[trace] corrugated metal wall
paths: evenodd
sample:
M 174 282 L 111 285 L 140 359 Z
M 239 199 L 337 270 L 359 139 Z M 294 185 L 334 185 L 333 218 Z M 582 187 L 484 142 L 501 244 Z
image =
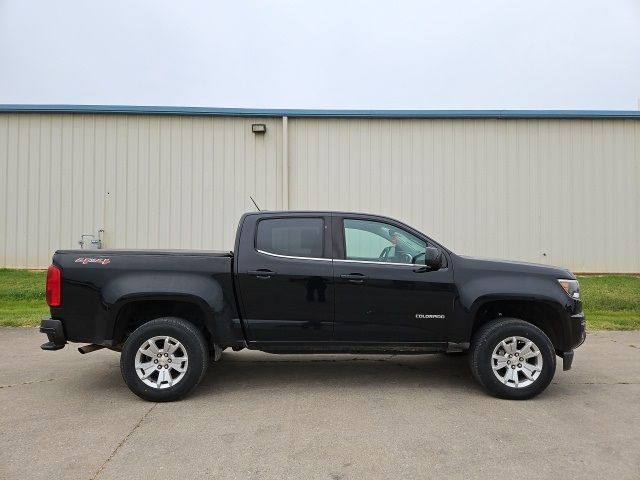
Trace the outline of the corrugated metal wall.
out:
M 105 230 L 105 245 L 109 248 L 232 248 L 238 218 L 243 212 L 254 209 L 248 195 L 261 199 L 265 208 L 282 209 L 281 119 L 228 118 L 130 115 L 40 114 L 2 114 L 0 118 L 0 209 L 0 266 L 37 268 L 48 265 L 53 251 L 60 248 L 77 248 L 80 235 Z M 253 122 L 266 123 L 268 135 L 255 135 L 250 130 Z
M 46 267 L 56 248 L 77 248 L 80 235 L 104 228 L 107 248 L 182 248 L 231 249 L 239 215 L 254 208 L 248 197 L 253 194 L 262 208 L 353 210 L 390 215 L 408 222 L 461 253 L 565 265 L 576 271 L 640 272 L 640 124 L 637 120 L 519 119 L 353 119 L 271 118 L 145 115 L 0 113 L 0 267 Z M 266 135 L 251 133 L 251 123 L 267 124 Z
M 458 253 L 563 265 L 580 272 L 640 272 L 640 122 L 633 120 L 600 120 L 400 119 L 291 119 L 289 123 L 290 207 L 376 212 L 400 219 L 437 239 Z

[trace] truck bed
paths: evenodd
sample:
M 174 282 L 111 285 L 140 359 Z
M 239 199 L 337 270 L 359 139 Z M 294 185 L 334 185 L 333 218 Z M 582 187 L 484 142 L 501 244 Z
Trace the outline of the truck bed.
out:
M 125 327 L 119 321 L 128 304 L 143 298 L 167 305 L 171 302 L 203 302 L 200 309 L 216 316 L 225 330 L 219 334 L 227 340 L 230 335 L 232 318 L 237 318 L 233 289 L 233 253 L 226 251 L 164 250 L 146 250 L 126 249 L 122 250 L 58 250 L 53 257 L 53 264 L 60 268 L 62 273 L 61 292 L 62 302 L 60 306 L 51 308 L 52 316 L 64 320 L 66 340 L 71 341 L 108 345 L 112 342 L 117 342 Z M 166 308 L 167 315 L 177 311 Z

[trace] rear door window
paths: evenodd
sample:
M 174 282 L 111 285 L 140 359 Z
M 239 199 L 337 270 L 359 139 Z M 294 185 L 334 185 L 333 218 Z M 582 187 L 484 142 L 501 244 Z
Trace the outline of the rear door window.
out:
M 323 258 L 323 241 L 324 221 L 320 218 L 282 218 L 280 219 L 266 219 L 259 222 L 257 230 L 256 247 L 258 251 L 279 255 L 298 257 Z

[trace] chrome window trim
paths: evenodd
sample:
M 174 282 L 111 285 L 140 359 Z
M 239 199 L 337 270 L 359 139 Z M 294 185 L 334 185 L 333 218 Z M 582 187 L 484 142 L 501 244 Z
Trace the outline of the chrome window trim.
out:
M 366 261 L 358 260 L 336 259 L 323 258 L 315 257 L 306 257 L 292 256 L 272 253 L 257 249 L 256 248 L 256 252 L 264 255 L 271 256 L 279 258 L 299 260 L 308 260 L 350 263 L 368 264 L 387 265 L 413 267 L 413 268 L 417 267 L 426 266 L 423 264 L 404 263 L 388 262 Z
M 284 255 L 268 252 L 258 249 L 256 249 L 257 252 L 266 255 L 280 258 L 300 260 L 311 260 L 328 261 L 332 261 L 332 259 L 321 257 L 304 257 Z
M 414 267 L 426 266 L 423 264 L 404 263 L 388 262 L 367 261 L 359 260 L 336 259 L 334 260 L 336 262 L 355 263 L 372 264 L 387 265 L 406 266 Z

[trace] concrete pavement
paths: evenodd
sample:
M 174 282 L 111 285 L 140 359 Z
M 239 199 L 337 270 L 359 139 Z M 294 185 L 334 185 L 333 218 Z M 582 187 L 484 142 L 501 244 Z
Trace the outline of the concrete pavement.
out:
M 0 479 L 248 478 L 253 479 L 510 478 L 640 478 L 640 332 L 593 332 L 576 352 L 573 370 L 563 373 L 560 363 L 553 384 L 537 399 L 521 402 L 499 400 L 486 395 L 472 380 L 464 357 L 432 356 L 278 356 L 252 352 L 224 353 L 222 362 L 211 366 L 201 386 L 186 400 L 169 404 L 144 403 L 128 391 L 119 373 L 119 354 L 104 350 L 81 356 L 72 344 L 57 352 L 44 352 L 38 348 L 45 338 L 33 329 L 0 329 L 1 361 L 0 380 Z

